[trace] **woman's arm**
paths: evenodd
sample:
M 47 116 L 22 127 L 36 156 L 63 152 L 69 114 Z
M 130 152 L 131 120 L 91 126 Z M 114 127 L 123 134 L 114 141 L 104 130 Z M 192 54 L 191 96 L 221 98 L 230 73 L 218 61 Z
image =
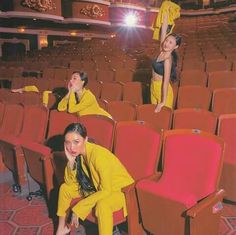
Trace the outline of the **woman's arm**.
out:
M 161 95 L 162 94 L 161 102 L 159 103 L 158 104 L 155 109 L 155 112 L 160 112 L 162 107 L 165 106 L 166 101 L 167 97 L 168 89 L 170 78 L 171 70 L 171 66 L 172 62 L 170 58 L 169 58 L 164 61 L 164 73 L 162 89 Z
M 71 92 L 69 91 L 65 97 L 58 103 L 58 108 L 57 106 L 58 111 L 66 111 L 67 109 L 67 107 L 68 105 Z
M 162 50 L 161 46 L 162 48 L 162 44 L 165 39 L 167 34 L 168 22 L 168 13 L 165 13 L 163 18 L 163 22 L 161 28 L 161 32 L 160 43 L 160 47 Z
M 78 104 L 75 97 L 75 94 L 71 95 L 69 99 L 69 105 L 68 112 L 70 113 L 74 113 L 79 112 L 85 109 L 90 106 L 95 102 L 96 102 L 95 99 L 91 93 L 90 95 L 87 91 L 82 97 L 80 101 L 79 102 Z

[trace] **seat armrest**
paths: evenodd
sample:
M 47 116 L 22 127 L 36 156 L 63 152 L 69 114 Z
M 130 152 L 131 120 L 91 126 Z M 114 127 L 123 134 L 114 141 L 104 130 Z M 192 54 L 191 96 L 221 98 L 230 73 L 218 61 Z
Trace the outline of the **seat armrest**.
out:
M 194 206 L 187 211 L 187 216 L 194 218 L 198 216 L 201 212 L 207 208 L 212 207 L 212 213 L 216 213 L 220 210 L 222 209 L 222 205 L 220 204 L 223 199 L 223 198 L 225 195 L 225 191 L 222 189 L 218 191 L 213 193 L 207 197 L 202 200 Z

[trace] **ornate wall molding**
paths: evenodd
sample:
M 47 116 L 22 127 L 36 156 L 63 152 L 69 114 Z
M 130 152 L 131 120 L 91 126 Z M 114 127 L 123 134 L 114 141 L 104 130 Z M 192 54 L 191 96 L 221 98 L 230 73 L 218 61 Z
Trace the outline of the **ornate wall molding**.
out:
M 87 5 L 87 6 L 82 8 L 80 11 L 80 13 L 84 15 L 92 18 L 96 18 L 101 17 L 103 16 L 105 12 L 104 11 L 99 5 L 95 4 L 93 5 Z
M 38 11 L 43 12 L 50 10 L 52 10 L 56 9 L 56 6 L 53 0 L 23 0 L 21 4 L 24 6 L 25 6 Z

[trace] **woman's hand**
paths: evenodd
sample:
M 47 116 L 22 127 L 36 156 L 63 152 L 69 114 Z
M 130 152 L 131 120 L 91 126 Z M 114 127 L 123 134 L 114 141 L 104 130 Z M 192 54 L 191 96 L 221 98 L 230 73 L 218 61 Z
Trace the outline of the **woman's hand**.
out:
M 68 151 L 66 147 L 66 144 L 64 144 L 64 151 L 66 156 L 71 170 L 75 169 L 74 168 L 74 164 L 76 159 L 76 156 L 72 156 Z
M 74 213 L 72 215 L 71 222 L 71 226 L 73 226 L 74 224 L 75 228 L 77 228 L 79 227 L 79 220 L 78 216 Z
M 160 112 L 161 110 L 164 105 L 163 103 L 159 103 L 159 105 L 158 103 L 154 111 L 156 113 Z

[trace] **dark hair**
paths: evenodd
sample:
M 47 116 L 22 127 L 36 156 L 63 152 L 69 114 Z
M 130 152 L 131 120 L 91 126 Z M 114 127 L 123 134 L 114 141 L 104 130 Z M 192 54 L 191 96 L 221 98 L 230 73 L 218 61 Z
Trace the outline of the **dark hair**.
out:
M 80 123 L 72 123 L 70 124 L 65 128 L 64 133 L 64 138 L 66 134 L 70 132 L 76 132 L 80 134 L 83 138 L 86 138 L 87 134 L 87 130 L 86 130 L 85 126 Z
M 170 0 L 173 2 L 177 4 L 182 0 Z
M 72 75 L 73 74 L 75 74 L 75 73 L 79 74 L 82 81 L 84 81 L 83 87 L 85 87 L 87 85 L 88 81 L 88 77 L 86 72 L 82 71 L 73 71 Z
M 171 77 L 171 81 L 173 81 L 173 82 L 177 80 L 177 78 L 176 69 L 178 60 L 178 56 L 176 52 L 176 50 L 173 50 L 171 54 L 172 56 L 172 62 Z M 171 36 L 175 38 L 176 42 L 177 47 L 178 46 L 182 45 L 181 44 L 182 39 L 180 35 L 173 33 L 172 33 L 167 36 L 167 37 Z
M 94 192 L 96 192 L 96 189 L 92 181 L 90 170 L 86 164 L 87 163 L 83 164 L 86 166 L 89 176 L 85 173 L 82 167 L 82 162 L 81 164 L 82 156 L 80 155 L 76 157 L 76 170 L 77 168 L 76 176 L 79 183 L 80 188 L 79 189 L 83 195 L 84 196 L 86 196 Z M 66 128 L 64 132 L 64 137 L 67 133 L 72 132 L 76 132 L 80 134 L 83 138 L 86 138 L 87 136 L 87 131 L 85 127 L 85 126 L 80 123 L 70 123 Z

